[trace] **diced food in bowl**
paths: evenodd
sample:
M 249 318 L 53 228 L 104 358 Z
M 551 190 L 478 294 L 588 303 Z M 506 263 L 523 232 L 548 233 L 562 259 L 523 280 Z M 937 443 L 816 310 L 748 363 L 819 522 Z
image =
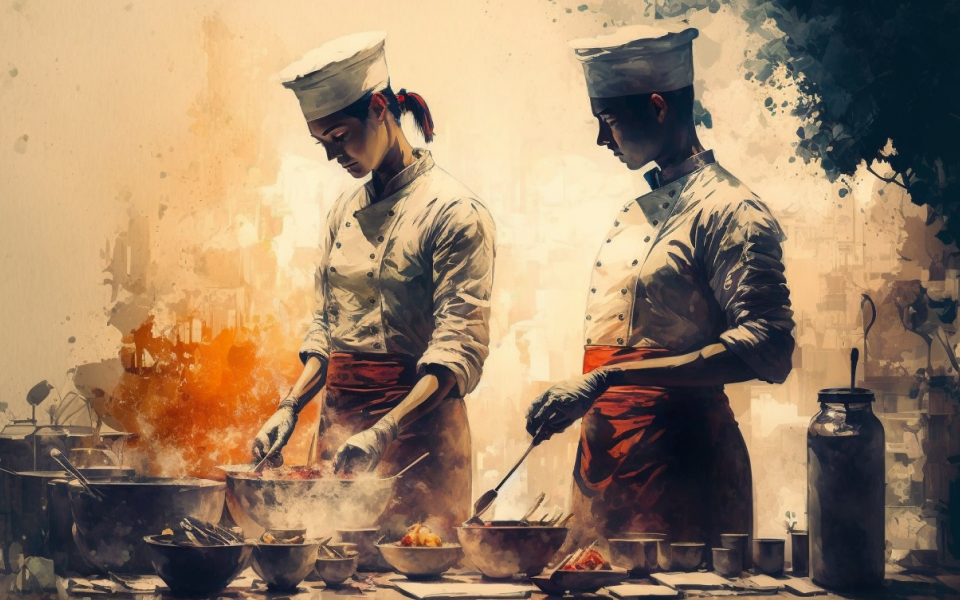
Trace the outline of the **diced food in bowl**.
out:
M 305 537 L 303 534 L 297 534 L 290 536 L 277 535 L 275 532 L 268 531 L 263 534 L 260 541 L 266 544 L 300 544 L 304 543 Z
M 428 528 L 419 523 L 411 526 L 399 542 L 387 544 L 378 544 L 377 547 L 385 560 L 394 570 L 412 580 L 423 580 L 436 579 L 459 562 L 462 556 L 462 550 L 460 544 L 444 544 L 439 536 L 435 534 Z
M 424 525 L 418 523 L 410 527 L 400 541 L 400 545 L 406 547 L 439 547 L 443 545 L 441 538 Z
M 611 570 L 611 565 L 604 558 L 599 551 L 593 548 L 579 550 L 570 560 L 566 562 L 562 568 L 565 571 L 583 571 L 606 570 Z

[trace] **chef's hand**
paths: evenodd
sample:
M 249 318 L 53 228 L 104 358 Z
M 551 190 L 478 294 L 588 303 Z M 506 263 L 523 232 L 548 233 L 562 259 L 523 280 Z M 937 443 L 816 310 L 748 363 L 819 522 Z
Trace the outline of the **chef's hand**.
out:
M 585 375 L 558 383 L 545 392 L 535 400 L 528 410 L 526 429 L 531 436 L 538 437 L 542 441 L 548 439 L 553 435 L 563 431 L 573 423 L 585 415 L 593 404 L 608 388 L 607 377 L 601 368 Z
M 398 426 L 395 419 L 389 413 L 373 426 L 350 437 L 339 449 L 335 461 L 335 472 L 342 472 L 346 474 L 372 470 L 376 467 L 387 448 L 398 436 Z
M 272 454 L 267 464 L 273 468 L 281 466 L 283 462 L 281 451 L 293 433 L 297 420 L 296 410 L 289 404 L 282 403 L 277 411 L 267 420 L 258 433 L 253 442 L 252 453 L 254 461 L 258 463 L 267 455 Z

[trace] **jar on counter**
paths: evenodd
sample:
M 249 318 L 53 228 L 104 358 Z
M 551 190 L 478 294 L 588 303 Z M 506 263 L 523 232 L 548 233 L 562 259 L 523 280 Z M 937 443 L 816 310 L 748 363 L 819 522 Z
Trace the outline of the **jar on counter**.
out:
M 881 585 L 884 577 L 885 545 L 885 445 L 883 425 L 872 410 L 873 391 L 862 388 L 831 388 L 819 391 L 820 410 L 812 419 L 808 428 L 808 519 L 811 579 L 823 587 L 840 590 L 869 588 Z

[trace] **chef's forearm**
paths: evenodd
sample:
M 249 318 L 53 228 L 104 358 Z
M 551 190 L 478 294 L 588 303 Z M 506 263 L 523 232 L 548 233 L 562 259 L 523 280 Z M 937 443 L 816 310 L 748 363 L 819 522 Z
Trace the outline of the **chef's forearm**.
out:
M 310 356 L 306 361 L 300 376 L 290 392 L 284 400 L 291 399 L 294 401 L 297 412 L 303 408 L 322 388 L 325 382 L 326 372 L 326 362 L 317 356 Z
M 435 408 L 447 398 L 456 384 L 456 379 L 453 373 L 447 368 L 434 365 L 430 365 L 405 398 L 389 414 L 396 422 L 400 431 Z
M 659 387 L 700 387 L 724 385 L 757 379 L 756 373 L 736 355 L 729 350 L 722 344 L 718 343 L 707 346 L 696 352 L 673 357 L 648 359 L 605 367 L 608 385 L 637 385 Z

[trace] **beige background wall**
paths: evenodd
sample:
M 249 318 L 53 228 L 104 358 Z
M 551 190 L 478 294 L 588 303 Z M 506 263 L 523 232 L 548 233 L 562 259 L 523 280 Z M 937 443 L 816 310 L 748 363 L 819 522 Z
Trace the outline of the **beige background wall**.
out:
M 0 401 L 9 403 L 7 418 L 26 416 L 25 392 L 42 378 L 60 386 L 69 367 L 118 357 L 122 330 L 106 324 L 117 301 L 142 307 L 135 315 L 154 314 L 154 335 L 172 336 L 178 319 L 222 292 L 244 304 L 246 317 L 274 315 L 298 336 L 309 314 L 283 309 L 297 298 L 308 306 L 309 256 L 327 206 L 353 181 L 329 164 L 307 135 L 294 98 L 272 75 L 310 48 L 341 34 L 373 28 L 388 31 L 387 53 L 395 90 L 405 86 L 427 98 L 437 123 L 437 140 L 432 146 L 437 162 L 486 199 L 497 220 L 500 244 L 491 354 L 482 386 L 470 400 L 478 487 L 493 482 L 526 442 L 521 417 L 525 407 L 549 382 L 578 372 L 581 359 L 580 329 L 590 264 L 602 237 L 622 202 L 647 190 L 642 179 L 594 144 L 596 134 L 578 64 L 565 45 L 568 39 L 603 32 L 603 23 L 640 22 L 639 3 L 550 0 L 438 0 L 433 2 L 69 1 L 6 0 L 0 8 L 0 367 Z M 822 308 L 824 275 L 846 264 L 864 287 L 903 267 L 894 249 L 903 244 L 903 219 L 886 208 L 904 204 L 907 217 L 920 214 L 893 191 L 880 200 L 877 181 L 867 176 L 848 181 L 854 192 L 842 201 L 817 166 L 789 160 L 799 122 L 784 111 L 773 115 L 762 107 L 769 96 L 778 104 L 796 97 L 790 89 L 765 89 L 744 78 L 743 55 L 775 32 L 747 32 L 746 24 L 726 10 L 690 16 L 702 34 L 695 44 L 698 95 L 714 119 L 702 138 L 724 164 L 766 200 L 788 231 L 788 275 L 805 345 L 830 359 L 812 371 L 808 360 L 784 386 L 739 386 L 730 393 L 754 455 L 759 532 L 776 532 L 783 510 L 803 511 L 803 433 L 817 388 L 844 383 L 846 338 L 836 338 Z M 563 506 L 575 436 L 572 432 L 538 450 L 531 460 L 541 475 L 520 474 L 498 506 L 504 516 L 544 488 Z M 243 447 L 253 431 L 229 423 L 240 409 L 226 400 L 173 395 L 166 401 L 202 403 L 201 412 L 229 411 L 215 438 L 234 449 Z M 857 292 L 841 303 L 845 331 L 858 327 Z M 295 347 L 283 348 L 287 362 L 277 366 L 269 390 L 292 371 Z M 128 245 L 132 272 L 103 272 Z M 244 256 L 241 268 L 215 256 Z M 177 454 L 163 464 L 189 467 Z M 268 407 L 275 399 L 267 394 L 256 401 Z M 837 253 L 840 241 L 853 248 Z

